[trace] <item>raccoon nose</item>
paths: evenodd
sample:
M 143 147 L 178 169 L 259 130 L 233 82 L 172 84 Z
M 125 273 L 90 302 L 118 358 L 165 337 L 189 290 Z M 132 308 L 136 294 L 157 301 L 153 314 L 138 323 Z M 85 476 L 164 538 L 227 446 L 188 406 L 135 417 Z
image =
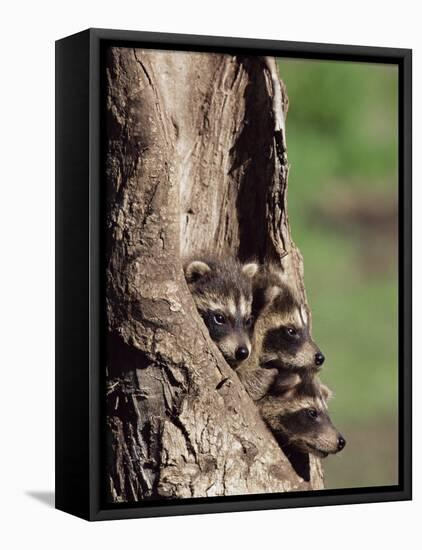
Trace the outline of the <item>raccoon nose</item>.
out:
M 324 363 L 325 359 L 324 355 L 320 352 L 318 352 L 315 356 L 314 361 L 315 359 L 315 364 L 316 366 L 320 366 Z
M 235 352 L 235 356 L 236 360 L 241 361 L 245 360 L 248 357 L 249 353 L 248 349 L 246 347 L 242 346 L 241 346 L 237 348 Z
M 338 451 L 340 451 L 344 448 L 346 444 L 346 440 L 341 436 L 339 436 L 338 441 Z

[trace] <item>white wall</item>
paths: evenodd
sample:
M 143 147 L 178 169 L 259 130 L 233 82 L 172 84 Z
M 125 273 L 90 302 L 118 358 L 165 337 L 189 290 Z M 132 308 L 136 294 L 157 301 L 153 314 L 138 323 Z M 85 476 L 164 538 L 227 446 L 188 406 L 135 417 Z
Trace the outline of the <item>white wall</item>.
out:
M 103 27 L 161 31 L 414 48 L 414 98 L 422 98 L 420 21 L 415 2 L 367 1 L 289 1 L 232 2 L 216 0 L 191 3 L 181 0 L 148 2 L 120 0 L 52 2 L 39 1 L 3 2 L 1 9 L 1 107 L 0 124 L 1 156 L 0 233 L 2 258 L 0 295 L 1 321 L 0 367 L 1 407 L 1 538 L 9 538 L 4 548 L 69 548 L 94 546 L 101 549 L 162 547 L 181 548 L 263 548 L 267 547 L 341 549 L 380 547 L 384 550 L 408 544 L 413 549 L 420 538 L 421 504 L 420 500 L 421 474 L 415 471 L 415 502 L 395 503 L 143 520 L 89 524 L 54 510 L 27 494 L 35 491 L 47 492 L 53 489 L 53 348 L 54 342 L 53 311 L 54 97 L 54 40 L 88 27 Z M 418 280 L 421 264 L 421 252 L 418 243 L 422 235 L 422 216 L 415 219 L 415 310 L 422 306 Z M 421 103 L 414 104 L 414 152 L 421 151 L 420 125 Z M 416 204 L 421 206 L 420 164 L 416 158 L 414 175 Z M 422 387 L 418 353 L 415 355 L 414 388 Z M 421 410 L 417 405 L 414 412 L 415 431 L 420 433 Z M 421 442 L 417 439 L 415 446 L 415 465 L 421 462 Z M 415 314 L 415 340 L 420 340 L 420 327 Z

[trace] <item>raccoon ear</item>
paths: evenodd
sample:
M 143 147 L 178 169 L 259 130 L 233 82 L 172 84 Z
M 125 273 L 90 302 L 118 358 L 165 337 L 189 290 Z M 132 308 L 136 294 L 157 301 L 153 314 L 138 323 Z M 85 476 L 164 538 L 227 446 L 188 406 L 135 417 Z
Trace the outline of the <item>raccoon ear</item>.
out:
M 191 261 L 185 268 L 185 277 L 188 283 L 191 283 L 196 281 L 211 271 L 210 266 L 204 262 L 200 261 Z
M 254 262 L 250 262 L 252 263 L 245 264 L 242 266 L 242 270 L 243 274 L 252 279 L 256 274 L 259 268 L 258 264 Z
M 280 294 L 282 290 L 279 286 L 273 285 L 265 289 L 264 293 L 265 303 L 268 305 L 274 301 Z
M 274 393 L 281 395 L 286 399 L 293 398 L 298 388 L 301 383 L 301 379 L 298 374 L 294 373 L 283 374 L 280 372 L 274 384 Z
M 320 386 L 320 388 L 321 394 L 325 402 L 326 402 L 332 398 L 333 396 L 333 392 L 325 385 L 321 383 Z

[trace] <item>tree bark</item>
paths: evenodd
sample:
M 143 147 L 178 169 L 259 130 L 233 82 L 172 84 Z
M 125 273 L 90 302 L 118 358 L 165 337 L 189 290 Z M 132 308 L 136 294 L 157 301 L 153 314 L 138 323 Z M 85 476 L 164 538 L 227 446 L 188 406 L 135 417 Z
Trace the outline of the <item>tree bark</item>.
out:
M 133 502 L 145 499 L 241 495 L 322 488 L 322 472 L 319 461 L 311 457 L 309 482 L 298 475 L 262 421 L 254 405 L 236 375 L 220 356 L 195 308 L 183 276 L 181 256 L 204 251 L 233 253 L 242 260 L 281 261 L 291 280 L 304 294 L 302 258 L 291 240 L 286 208 L 286 193 L 288 169 L 284 125 L 287 97 L 277 74 L 275 60 L 268 58 L 121 48 L 109 48 L 106 63 L 106 232 L 107 414 L 107 497 L 110 502 Z

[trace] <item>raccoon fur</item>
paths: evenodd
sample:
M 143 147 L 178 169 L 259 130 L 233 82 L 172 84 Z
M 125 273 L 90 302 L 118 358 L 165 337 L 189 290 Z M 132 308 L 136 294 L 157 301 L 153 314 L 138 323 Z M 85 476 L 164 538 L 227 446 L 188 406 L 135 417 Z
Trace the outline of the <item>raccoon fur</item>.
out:
M 235 259 L 230 257 L 203 256 L 185 261 L 184 269 L 185 277 L 199 313 L 204 321 L 212 338 L 228 363 L 234 368 L 249 357 L 251 350 L 251 339 L 254 323 L 252 312 L 253 293 L 252 288 L 252 280 L 258 269 L 258 265 L 254 262 L 242 264 Z

